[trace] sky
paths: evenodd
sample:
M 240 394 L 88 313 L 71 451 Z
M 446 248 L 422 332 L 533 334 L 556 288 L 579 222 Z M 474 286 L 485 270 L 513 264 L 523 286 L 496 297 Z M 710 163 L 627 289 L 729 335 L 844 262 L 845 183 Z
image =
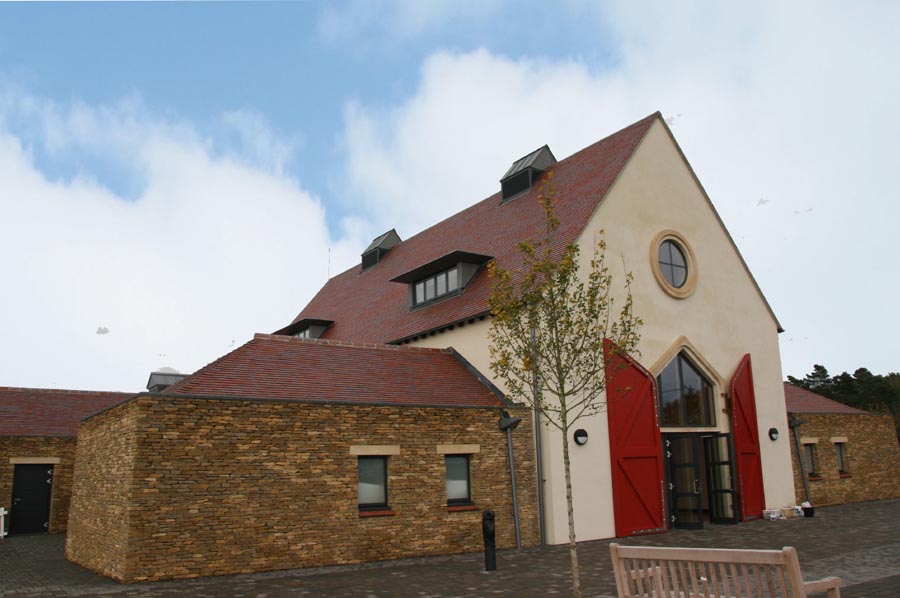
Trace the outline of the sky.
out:
M 511 162 L 547 142 L 559 159 L 649 114 L 661 110 L 784 328 L 780 341 L 784 375 L 803 376 L 818 362 L 835 374 L 865 366 L 877 374 L 900 371 L 900 252 L 892 249 L 900 216 L 900 76 L 900 4 L 891 2 L 561 2 L 360 0 L 339 2 L 63 3 L 0 3 L 0 386 L 142 391 L 150 371 L 166 367 L 190 373 L 261 332 L 271 332 L 289 323 L 328 278 L 355 264 L 370 239 L 393 227 L 405 238 L 493 193 Z

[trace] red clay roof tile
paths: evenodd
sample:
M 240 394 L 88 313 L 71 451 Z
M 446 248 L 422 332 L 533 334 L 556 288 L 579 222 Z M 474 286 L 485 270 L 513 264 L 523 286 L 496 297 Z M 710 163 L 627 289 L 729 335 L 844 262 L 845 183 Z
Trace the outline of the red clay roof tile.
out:
M 784 381 L 784 388 L 787 411 L 789 413 L 813 413 L 836 414 L 866 414 L 867 412 L 854 408 L 793 385 Z
M 491 256 L 504 268 L 514 269 L 522 263 L 517 244 L 523 240 L 540 237 L 544 221 L 543 211 L 536 200 L 541 184 L 540 179 L 528 193 L 503 203 L 499 192 L 393 247 L 376 266 L 361 273 L 359 264 L 332 278 L 292 322 L 310 318 L 334 321 L 322 338 L 381 343 L 395 342 L 457 322 L 488 313 L 490 282 L 483 268 L 462 293 L 411 311 L 408 304 L 408 284 L 390 281 L 396 277 L 454 251 L 460 251 Z M 555 213 L 561 224 L 554 238 L 554 249 L 559 252 L 570 243 L 575 241 L 652 124 L 660 115 L 655 113 L 557 163 L 552 167 L 556 192 Z
M 82 419 L 127 399 L 136 393 L 129 393 L 47 389 L 0 387 L 0 436 L 77 436 L 79 426 Z
M 189 395 L 347 403 L 376 403 L 412 406 L 504 407 L 504 400 L 481 382 L 450 350 L 389 346 L 381 344 L 359 344 L 342 341 L 307 340 L 284 336 L 257 334 L 254 339 L 165 390 L 164 394 Z

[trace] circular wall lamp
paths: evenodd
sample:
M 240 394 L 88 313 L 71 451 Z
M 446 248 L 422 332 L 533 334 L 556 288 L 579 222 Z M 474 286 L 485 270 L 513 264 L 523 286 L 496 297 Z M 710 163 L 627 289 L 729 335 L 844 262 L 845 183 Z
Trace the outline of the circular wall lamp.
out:
M 768 430 L 768 435 L 771 441 L 776 441 L 779 436 L 779 432 L 778 429 L 773 427 Z
M 588 434 L 586 430 L 582 429 L 577 429 L 574 433 L 574 440 L 577 445 L 582 446 L 586 444 L 588 440 Z

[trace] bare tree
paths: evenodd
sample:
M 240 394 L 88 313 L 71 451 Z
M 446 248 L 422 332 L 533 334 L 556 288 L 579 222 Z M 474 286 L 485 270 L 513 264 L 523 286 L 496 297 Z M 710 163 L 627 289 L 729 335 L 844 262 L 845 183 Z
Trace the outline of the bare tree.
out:
M 545 214 L 545 228 L 542 238 L 521 242 L 522 268 L 514 271 L 503 269 L 493 262 L 488 266 L 493 285 L 491 297 L 492 325 L 489 333 L 492 372 L 505 383 L 511 398 L 522 401 L 539 411 L 544 421 L 556 428 L 562 436 L 571 563 L 574 596 L 580 598 L 581 592 L 574 518 L 569 448 L 569 431 L 577 420 L 597 414 L 605 408 L 606 362 L 603 339 L 609 339 L 621 352 L 634 353 L 642 320 L 634 314 L 630 288 L 631 274 L 626 274 L 624 282 L 625 302 L 617 312 L 611 294 L 613 280 L 605 261 L 605 242 L 602 238 L 594 248 L 589 267 L 583 274 L 579 264 L 580 247 L 573 242 L 560 251 L 553 249 L 552 240 L 560 222 L 552 212 L 555 194 L 551 171 L 546 178 L 538 198 Z

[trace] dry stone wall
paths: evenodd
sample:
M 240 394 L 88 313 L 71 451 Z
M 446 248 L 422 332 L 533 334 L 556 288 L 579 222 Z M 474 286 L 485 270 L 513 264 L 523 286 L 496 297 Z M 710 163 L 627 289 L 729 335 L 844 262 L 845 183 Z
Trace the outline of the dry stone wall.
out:
M 97 572 L 121 580 L 127 576 L 130 541 L 129 521 L 141 516 L 140 507 L 131 500 L 135 488 L 134 471 L 138 458 L 137 451 L 141 412 L 146 400 L 139 400 L 124 403 L 83 422 L 79 431 L 66 551 L 67 558 Z
M 505 434 L 497 429 L 497 409 L 450 409 L 417 407 L 325 405 L 282 402 L 192 399 L 144 396 L 84 423 L 79 441 L 75 502 L 82 506 L 70 525 L 69 559 L 124 582 L 227 574 L 477 551 L 482 548 L 481 510 L 492 509 L 497 516 L 497 546 L 503 548 L 515 546 L 512 500 Z M 399 453 L 388 456 L 388 501 L 392 515 L 362 516 L 358 508 L 358 457 L 351 452 L 353 446 L 399 446 Z M 532 434 L 526 410 L 520 410 L 525 420 L 513 433 L 523 543 L 531 546 L 539 541 Z M 444 458 L 437 445 L 479 445 L 470 457 L 473 510 L 454 511 L 447 508 Z M 113 498 L 113 515 L 91 511 L 89 503 L 113 486 L 124 486 Z
M 810 414 L 804 413 L 797 416 L 808 421 L 799 427 L 800 438 L 816 439 L 815 450 L 818 477 L 809 480 L 811 501 L 814 506 L 820 506 L 900 497 L 900 450 L 892 418 L 888 415 L 836 414 Z M 792 436 L 791 445 L 794 474 L 796 499 L 798 503 L 806 500 L 795 442 Z M 837 453 L 834 443 L 835 438 L 840 439 L 846 438 L 848 474 L 839 473 Z

